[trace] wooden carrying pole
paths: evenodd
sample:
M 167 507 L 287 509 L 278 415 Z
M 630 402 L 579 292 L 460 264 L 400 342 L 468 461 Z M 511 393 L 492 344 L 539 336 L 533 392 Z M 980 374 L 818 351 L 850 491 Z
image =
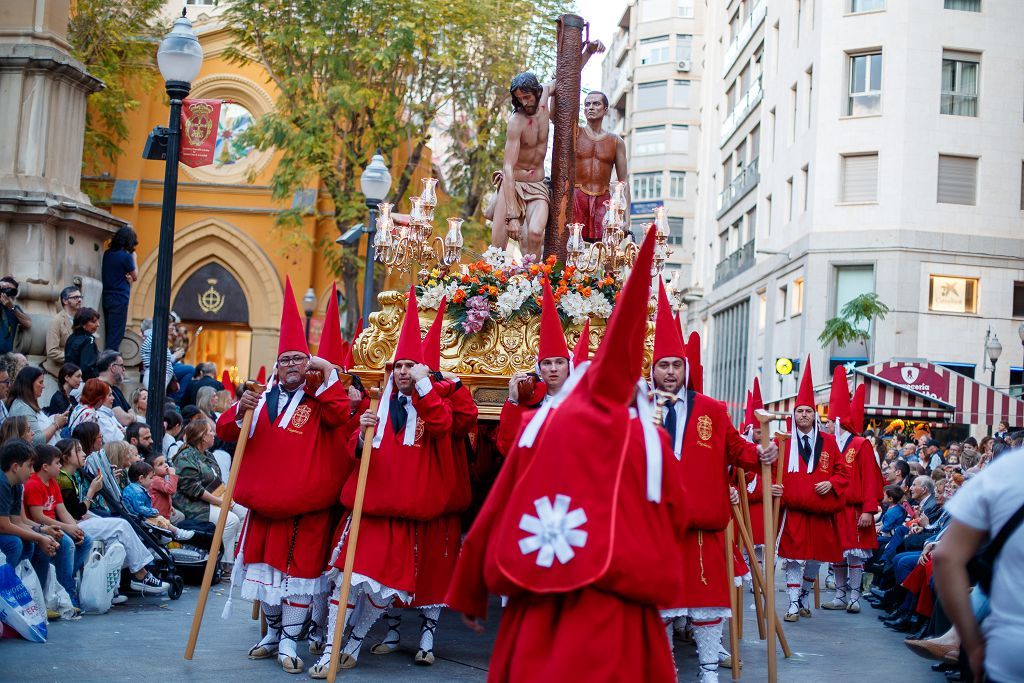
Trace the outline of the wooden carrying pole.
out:
M 342 582 L 335 627 L 332 637 L 332 648 L 327 679 L 330 683 L 334 683 L 338 670 L 340 658 L 341 640 L 346 618 L 356 551 L 364 497 L 373 444 L 375 427 L 366 427 L 363 436 L 363 445 L 352 513 L 348 534 Z M 369 389 L 370 399 L 369 412 L 376 413 L 380 397 L 380 388 L 374 387 Z
M 756 560 L 750 564 L 755 591 L 755 606 L 759 621 L 764 620 L 761 601 L 765 592 L 765 585 L 761 567 Z M 775 620 L 775 632 L 785 657 L 788 658 L 792 656 L 781 621 Z M 752 537 L 740 527 L 740 540 L 746 549 L 749 555 L 754 556 L 754 546 Z M 738 517 L 740 513 L 737 506 L 733 506 L 734 518 Z M 763 630 L 759 630 L 759 636 L 761 640 L 766 640 L 766 635 Z
M 232 461 L 229 476 L 221 502 L 221 506 L 211 545 L 194 616 L 185 652 L 185 659 L 192 659 L 218 559 L 218 550 L 222 543 L 224 531 L 231 505 L 233 490 L 235 486 L 247 443 L 254 415 L 251 409 L 245 412 L 238 441 Z M 265 387 L 254 382 L 248 382 L 245 386 L 246 390 L 262 393 Z
M 734 583 L 734 564 L 733 549 L 734 537 L 733 524 L 729 523 L 726 527 L 725 534 L 726 561 L 727 577 L 731 599 L 731 616 L 729 624 L 729 633 L 732 664 L 732 680 L 740 680 L 740 661 L 738 625 L 742 615 L 741 608 L 743 603 L 738 603 L 736 592 L 733 587 Z
M 764 591 L 766 619 L 768 682 L 777 683 L 777 659 L 775 629 L 778 620 L 775 605 L 775 548 L 776 536 L 767 532 L 776 528 L 773 515 L 774 509 L 772 498 L 772 488 L 768 483 L 772 481 L 770 465 L 762 462 L 761 470 L 764 525 L 766 532 L 764 551 Z M 759 410 L 754 413 L 761 426 L 761 447 L 766 450 L 769 446 L 768 424 L 772 418 L 768 413 Z
M 737 468 L 738 482 L 738 488 L 740 496 L 740 503 L 739 510 L 733 505 L 734 518 L 738 519 L 738 525 L 741 531 L 740 536 L 741 540 L 746 536 L 752 537 L 752 526 L 745 474 L 744 468 Z M 762 589 L 758 582 L 754 581 L 753 588 L 755 597 L 754 601 L 756 612 L 759 635 L 760 640 L 766 639 L 764 618 L 760 593 Z M 759 563 L 753 548 L 752 540 L 749 547 L 745 547 L 753 575 L 754 573 L 754 565 Z

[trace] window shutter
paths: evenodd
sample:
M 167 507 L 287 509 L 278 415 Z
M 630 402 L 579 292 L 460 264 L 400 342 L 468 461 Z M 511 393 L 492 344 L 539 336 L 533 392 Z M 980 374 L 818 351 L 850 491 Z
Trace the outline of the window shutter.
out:
M 852 155 L 843 157 L 843 169 L 842 202 L 872 202 L 877 201 L 878 169 L 878 156 L 876 152 L 872 154 Z
M 937 190 L 937 201 L 941 203 L 972 205 L 976 205 L 977 166 L 978 158 L 939 155 Z

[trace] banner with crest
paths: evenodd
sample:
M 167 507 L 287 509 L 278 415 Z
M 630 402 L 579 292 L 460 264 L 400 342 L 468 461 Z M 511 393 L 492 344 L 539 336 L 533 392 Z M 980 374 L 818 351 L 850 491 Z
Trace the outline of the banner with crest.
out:
M 181 118 L 182 124 L 179 159 L 181 163 L 193 168 L 213 164 L 221 106 L 223 101 L 215 99 L 184 99 Z

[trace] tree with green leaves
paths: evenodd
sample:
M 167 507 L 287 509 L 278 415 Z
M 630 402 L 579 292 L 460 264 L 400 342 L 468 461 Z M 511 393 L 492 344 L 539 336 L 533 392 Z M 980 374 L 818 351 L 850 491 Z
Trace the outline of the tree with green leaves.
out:
M 544 16 L 564 3 L 554 0 L 380 0 L 262 0 L 229 4 L 223 17 L 235 35 L 229 57 L 239 63 L 258 63 L 279 91 L 274 112 L 260 118 L 245 134 L 247 141 L 261 149 L 275 148 L 283 153 L 271 180 L 273 198 L 286 203 L 299 188 L 316 187 L 326 195 L 330 208 L 324 219 L 336 228 L 312 237 L 302 230 L 303 207 L 289 208 L 280 214 L 277 222 L 284 244 L 322 250 L 341 283 L 346 302 L 354 303 L 361 262 L 354 247 L 338 252 L 333 240 L 338 231 L 366 217 L 358 180 L 362 170 L 377 149 L 400 159 L 389 200 L 399 206 L 407 197 L 414 174 L 434 133 L 452 136 L 454 145 L 452 181 L 444 188 L 466 208 L 478 211 L 479 197 L 467 205 L 464 198 L 481 192 L 479 179 L 497 167 L 493 161 L 504 142 L 497 128 L 507 115 L 498 87 L 503 79 L 506 98 L 509 75 L 527 67 L 525 60 L 536 56 L 542 67 L 553 62 L 554 15 Z M 513 69 L 514 58 L 499 59 L 499 55 L 512 55 L 525 61 Z M 455 112 L 447 121 L 439 112 Z M 546 31 L 552 39 L 535 39 Z
M 155 61 L 155 47 L 168 28 L 158 21 L 159 11 L 165 3 L 161 0 L 78 0 L 71 5 L 68 35 L 72 56 L 84 64 L 89 73 L 106 84 L 103 90 L 90 96 L 88 101 L 84 147 L 84 161 L 87 168 L 115 162 L 122 153 L 122 144 L 130 134 L 124 116 L 141 105 L 132 93 L 146 92 L 159 76 Z
M 834 343 L 841 347 L 854 342 L 860 342 L 867 346 L 867 342 L 870 338 L 870 329 L 875 319 L 883 319 L 891 310 L 886 304 L 881 301 L 876 293 L 872 292 L 860 295 L 850 300 L 841 310 L 839 315 L 826 321 L 823 332 L 819 335 L 818 340 L 824 347 Z

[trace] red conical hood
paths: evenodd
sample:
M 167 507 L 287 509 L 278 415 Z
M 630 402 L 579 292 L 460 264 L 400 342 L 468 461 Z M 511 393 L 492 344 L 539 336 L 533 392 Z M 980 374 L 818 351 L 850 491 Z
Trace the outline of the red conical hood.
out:
M 848 420 L 850 412 L 850 398 L 845 367 L 841 365 L 837 365 L 834 371 L 830 392 L 827 418 L 829 422 L 840 421 L 844 428 L 848 425 Z
M 802 370 L 800 385 L 794 409 L 801 406 L 808 406 L 816 410 L 815 395 L 814 391 L 810 356 L 808 356 L 805 364 Z
M 423 363 L 423 357 L 418 314 L 418 306 L 414 287 L 411 287 L 409 292 L 406 311 L 394 357 L 394 361 L 409 360 L 419 363 Z
M 541 309 L 541 316 L 538 351 L 538 361 L 554 357 L 560 357 L 569 358 L 569 351 L 549 281 L 545 276 L 543 284 L 543 299 Z
M 856 387 L 851 404 L 850 417 L 850 431 L 857 435 L 862 435 L 865 428 L 865 405 L 867 385 L 862 383 Z
M 652 366 L 662 359 L 671 357 L 685 359 L 686 353 L 677 320 L 673 316 L 664 283 L 661 278 L 658 278 L 659 286 L 654 345 L 652 360 Z
M 265 366 L 261 365 L 258 371 L 256 380 L 257 384 L 266 385 L 266 378 L 267 372 Z
M 621 405 L 630 403 L 636 389 L 635 385 L 640 376 L 643 362 L 645 330 L 647 319 L 647 305 L 650 293 L 651 274 L 656 230 L 649 229 L 639 251 L 635 263 L 615 305 L 603 339 L 586 379 L 593 395 Z
M 302 317 L 299 312 L 295 296 L 291 285 L 290 278 L 286 277 L 283 307 L 281 319 L 278 357 L 287 352 L 299 352 L 307 355 L 309 354 Z
M 423 339 L 423 350 L 424 362 L 430 370 L 436 372 L 440 371 L 441 355 L 441 338 L 444 316 L 446 308 L 446 297 L 443 297 L 438 308 L 437 313 L 431 325 Z
M 760 385 L 758 377 L 755 376 L 751 393 L 751 399 L 753 410 L 764 410 L 764 405 Z
M 357 322 L 357 324 L 355 331 L 352 338 L 353 345 L 361 334 L 364 328 L 364 320 L 361 316 Z
M 332 288 L 325 315 L 325 319 L 321 334 L 321 338 L 317 354 L 321 358 L 338 367 L 343 367 L 345 360 L 345 349 L 341 334 L 340 317 L 338 311 L 336 284 L 332 284 Z
M 573 350 L 573 366 L 577 368 L 580 364 L 589 360 L 589 347 L 590 327 L 589 318 L 585 323 L 578 341 Z
M 703 394 L 703 368 L 701 362 L 701 342 L 699 333 L 696 331 L 692 331 L 685 346 L 688 363 L 688 388 L 698 393 Z
M 754 413 L 754 409 L 752 395 L 752 393 L 749 389 L 746 393 L 744 417 L 740 432 L 745 431 L 749 427 L 754 427 L 756 419 Z
M 229 371 L 225 369 L 222 374 L 221 382 L 224 388 L 234 393 L 234 389 L 235 385 L 231 379 Z

